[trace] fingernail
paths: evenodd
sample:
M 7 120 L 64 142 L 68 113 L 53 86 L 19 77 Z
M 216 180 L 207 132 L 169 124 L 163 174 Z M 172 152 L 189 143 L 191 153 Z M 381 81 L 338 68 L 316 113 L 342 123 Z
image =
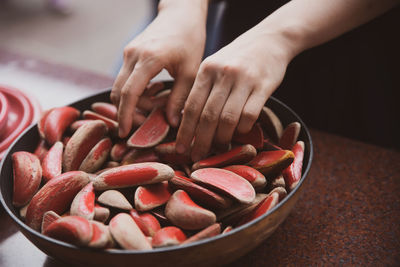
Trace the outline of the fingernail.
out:
M 176 147 L 176 149 L 177 153 L 182 154 L 185 152 L 185 146 L 181 144 L 177 144 Z

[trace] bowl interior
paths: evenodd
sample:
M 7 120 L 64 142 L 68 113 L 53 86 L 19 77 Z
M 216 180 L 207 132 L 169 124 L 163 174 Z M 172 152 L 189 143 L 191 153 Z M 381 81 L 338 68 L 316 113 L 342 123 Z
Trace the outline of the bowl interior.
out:
M 0 165 L 0 200 L 8 213 L 26 237 L 43 251 L 48 254 L 69 261 L 68 254 L 72 251 L 78 254 L 83 252 L 90 254 L 93 258 L 93 253 L 100 255 L 106 254 L 111 255 L 141 255 L 146 253 L 135 251 L 112 250 L 103 252 L 81 249 L 69 244 L 46 237 L 28 227 L 23 221 L 19 219 L 18 210 L 13 207 L 12 203 L 13 181 L 11 156 L 14 152 L 23 150 L 33 152 L 38 144 L 39 136 L 36 124 L 28 128 L 10 147 Z M 299 139 L 304 141 L 305 145 L 305 154 L 303 162 L 303 173 L 302 178 L 295 190 L 289 193 L 287 197 L 280 202 L 276 207 L 266 214 L 249 223 L 235 229 L 224 236 L 218 236 L 183 246 L 177 247 L 172 247 L 158 248 L 148 252 L 147 254 L 163 254 L 174 253 L 181 250 L 196 248 L 210 244 L 217 246 L 221 239 L 237 236 L 243 238 L 243 232 L 248 229 L 255 228 L 259 221 L 265 220 L 268 215 L 280 209 L 285 209 L 285 205 L 291 208 L 294 205 L 287 203 L 297 192 L 302 185 L 311 165 L 313 153 L 312 140 L 309 132 L 307 128 L 300 118 L 288 107 L 275 98 L 271 97 L 268 101 L 266 105 L 272 109 L 278 116 L 282 120 L 283 127 L 294 121 L 300 122 L 302 126 Z M 110 88 L 97 94 L 71 104 L 74 107 L 82 111 L 89 109 L 91 104 L 98 101 L 109 102 Z M 232 249 L 231 261 L 241 255 L 234 256 L 235 250 Z M 57 247 L 57 251 L 53 251 L 48 245 L 53 245 Z M 167 88 L 171 87 L 172 82 L 165 82 Z M 281 218 L 276 224 L 275 229 L 284 218 Z M 246 234 L 250 239 L 251 232 Z M 90 262 L 95 259 L 89 259 L 85 262 Z M 158 258 L 154 256 L 154 259 Z

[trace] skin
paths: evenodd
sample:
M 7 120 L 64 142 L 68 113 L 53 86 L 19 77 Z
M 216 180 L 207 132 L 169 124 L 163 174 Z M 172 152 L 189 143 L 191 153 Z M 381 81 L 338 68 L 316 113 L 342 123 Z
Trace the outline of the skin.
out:
M 395 0 L 318 0 L 294 0 L 281 7 L 258 24 L 226 46 L 201 62 L 204 49 L 206 16 L 208 0 L 165 0 L 160 2 L 158 15 L 145 31 L 136 38 L 124 49 L 124 63 L 113 87 L 111 98 L 114 104 L 118 106 L 119 136 L 123 137 L 127 136 L 134 122 L 143 119 L 135 111 L 136 107 L 151 108 L 146 92 L 146 85 L 164 67 L 176 80 L 166 108 L 167 117 L 171 125 L 176 127 L 180 124 L 177 136 L 177 151 L 182 154 L 190 150 L 193 161 L 197 161 L 206 156 L 211 147 L 214 143 L 222 145 L 229 143 L 235 130 L 244 133 L 250 130 L 266 101 L 282 81 L 288 64 L 297 55 L 305 50 L 328 41 L 382 14 L 400 2 Z

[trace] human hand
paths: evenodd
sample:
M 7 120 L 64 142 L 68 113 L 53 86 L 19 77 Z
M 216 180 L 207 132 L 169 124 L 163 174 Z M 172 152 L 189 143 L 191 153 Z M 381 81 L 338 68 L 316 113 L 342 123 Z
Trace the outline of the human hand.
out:
M 167 0 L 160 3 L 158 16 L 141 34 L 128 44 L 124 50 L 124 63 L 115 81 L 111 94 L 111 100 L 118 108 L 119 136 L 124 137 L 128 135 L 134 121 L 141 121 L 143 116 L 136 111 L 136 107 L 143 108 L 149 105 L 145 98 L 140 96 L 146 95 L 146 86 L 152 78 L 165 68 L 175 80 L 166 108 L 167 117 L 171 125 L 176 127 L 179 122 L 182 108 L 192 85 L 203 54 L 205 41 L 205 25 L 207 9 L 207 1 L 202 0 L 192 1 Z
M 213 55 L 205 59 L 201 64 L 193 86 L 185 105 L 182 121 L 177 136 L 177 152 L 186 154 L 191 149 L 192 160 L 197 161 L 206 156 L 213 142 L 224 145 L 228 144 L 236 130 L 241 133 L 246 133 L 251 129 L 267 99 L 280 84 L 284 76 L 288 64 L 293 56 L 290 50 L 286 48 L 285 39 L 272 33 L 268 34 L 256 27 L 241 36 Z

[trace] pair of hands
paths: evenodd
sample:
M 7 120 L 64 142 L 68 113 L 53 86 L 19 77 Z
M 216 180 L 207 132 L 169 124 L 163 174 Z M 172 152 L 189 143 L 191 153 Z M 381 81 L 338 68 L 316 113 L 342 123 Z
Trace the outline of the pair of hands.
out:
M 114 84 L 111 94 L 111 100 L 118 108 L 119 133 L 120 137 L 128 136 L 133 124 L 142 122 L 145 117 L 136 111 L 136 107 L 142 108 L 151 107 L 151 101 L 147 96 L 152 89 L 146 87 L 152 78 L 165 68 L 175 80 L 166 108 L 167 119 L 174 128 L 179 126 L 176 149 L 180 153 L 191 153 L 192 160 L 197 161 L 206 156 L 213 143 L 224 145 L 229 143 L 235 131 L 245 133 L 251 129 L 267 99 L 281 82 L 290 59 L 281 44 L 273 34 L 267 34 L 256 26 L 213 55 L 201 62 L 204 49 L 206 35 L 205 30 L 206 8 L 186 8 L 184 4 L 173 8 L 161 9 L 154 21 L 140 35 L 127 45 L 124 51 L 124 62 Z

